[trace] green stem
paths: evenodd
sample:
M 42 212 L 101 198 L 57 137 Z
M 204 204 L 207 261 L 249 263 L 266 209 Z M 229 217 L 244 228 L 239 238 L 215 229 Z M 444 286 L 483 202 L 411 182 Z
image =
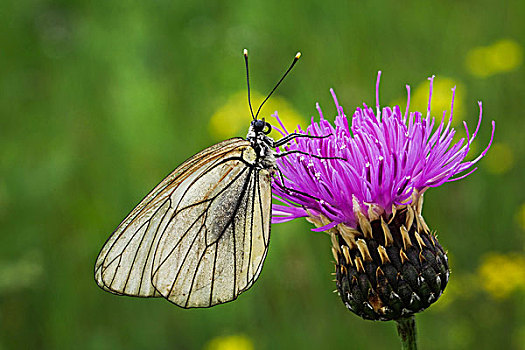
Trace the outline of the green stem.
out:
M 416 333 L 416 329 L 415 316 L 412 316 L 405 318 L 396 319 L 398 335 L 399 334 L 403 350 L 417 350 Z

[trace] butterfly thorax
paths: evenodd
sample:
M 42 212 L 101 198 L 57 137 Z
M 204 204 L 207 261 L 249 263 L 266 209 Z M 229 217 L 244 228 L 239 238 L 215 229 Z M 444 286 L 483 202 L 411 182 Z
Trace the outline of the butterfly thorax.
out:
M 274 156 L 275 152 L 273 148 L 274 146 L 274 140 L 267 135 L 271 130 L 271 125 L 263 120 L 253 120 L 248 131 L 246 139 L 248 140 L 255 151 L 257 155 L 257 166 L 266 169 L 270 169 L 275 168 L 275 158 Z

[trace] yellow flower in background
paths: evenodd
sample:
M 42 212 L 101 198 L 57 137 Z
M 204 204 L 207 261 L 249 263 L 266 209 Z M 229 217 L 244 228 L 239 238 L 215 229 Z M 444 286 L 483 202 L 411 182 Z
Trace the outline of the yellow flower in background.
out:
M 209 123 L 209 131 L 212 136 L 218 140 L 221 140 L 237 136 L 244 137 L 247 133 L 251 117 L 250 111 L 247 99 L 247 92 L 244 90 L 236 93 L 229 97 L 225 104 L 216 111 L 212 116 Z M 289 131 L 297 129 L 297 124 L 305 123 L 306 119 L 300 117 L 298 113 L 288 101 L 282 97 L 273 95 L 265 104 L 261 111 L 258 118 L 264 117 L 270 124 L 278 126 L 275 119 L 271 115 L 277 110 L 281 119 Z M 252 90 L 251 95 L 252 105 L 255 114 L 260 104 L 266 96 Z M 269 136 L 275 139 L 279 139 L 281 135 L 273 129 Z
M 485 257 L 478 271 L 481 286 L 496 299 L 502 299 L 507 297 L 516 290 L 525 290 L 525 256 L 516 253 L 512 254 L 507 254 L 491 253 Z
M 485 165 L 488 171 L 494 174 L 499 175 L 503 174 L 507 172 L 514 167 L 514 155 L 512 149 L 508 144 L 504 143 L 496 143 L 492 145 L 491 153 L 486 157 Z
M 232 335 L 228 336 L 222 336 L 216 337 L 209 341 L 204 348 L 206 350 L 254 350 L 254 345 L 250 338 L 244 335 Z
M 515 41 L 511 39 L 503 39 L 491 45 L 476 47 L 470 50 L 466 57 L 466 67 L 472 75 L 483 78 L 496 74 L 512 71 L 519 67 L 523 61 L 523 48 Z

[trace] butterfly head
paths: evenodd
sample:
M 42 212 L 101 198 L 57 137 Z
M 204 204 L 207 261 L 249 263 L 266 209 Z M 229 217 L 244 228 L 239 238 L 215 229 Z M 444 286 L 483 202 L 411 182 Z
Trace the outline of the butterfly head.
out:
M 272 128 L 270 124 L 264 120 L 264 117 L 262 120 L 258 119 L 254 119 L 251 123 L 251 128 L 256 134 L 261 133 L 267 135 L 271 132 Z
M 270 133 L 272 129 L 271 125 L 263 119 L 262 120 L 260 119 L 256 119 L 252 120 L 252 121 L 249 128 L 247 136 L 247 139 L 253 142 L 257 141 L 258 140 L 266 140 L 271 138 L 267 136 Z

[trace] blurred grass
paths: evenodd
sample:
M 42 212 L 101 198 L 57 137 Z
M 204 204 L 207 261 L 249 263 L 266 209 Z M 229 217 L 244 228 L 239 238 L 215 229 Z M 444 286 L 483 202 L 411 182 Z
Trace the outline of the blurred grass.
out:
M 365 322 L 348 312 L 335 294 L 328 237 L 312 233 L 307 223 L 274 224 L 269 255 L 259 282 L 235 302 L 207 310 L 182 310 L 164 301 L 116 297 L 102 291 L 93 283 L 93 264 L 100 247 L 117 224 L 160 179 L 189 156 L 218 140 L 208 132 L 209 119 L 236 93 L 246 87 L 241 49 L 250 48 L 252 87 L 263 93 L 271 88 L 298 49 L 304 53 L 300 63 L 278 92 L 305 119 L 315 114 L 315 102 L 319 100 L 327 118 L 335 113 L 328 89 L 333 86 L 348 114 L 364 101 L 373 105 L 376 71 L 382 69 L 381 102 L 404 100 L 406 82 L 415 87 L 434 74 L 463 84 L 464 118 L 471 126 L 477 121 L 477 100 L 483 100 L 484 118 L 479 140 L 488 140 L 490 120 L 497 120 L 496 138 L 514 165 L 496 172 L 501 158 L 488 156 L 471 178 L 427 192 L 424 215 L 452 256 L 451 293 L 418 317 L 420 345 L 425 349 L 525 349 L 525 291 L 519 288 L 500 299 L 486 291 L 476 275 L 489 253 L 524 256 L 525 231 L 521 219 L 525 197 L 523 189 L 524 168 L 523 67 L 521 63 L 525 35 L 523 2 L 461 1 L 429 2 L 364 1 L 323 3 L 315 1 L 190 2 L 157 0 L 153 2 L 8 0 L 0 3 L 0 211 L 0 348 L 91 349 L 201 349 L 213 339 L 239 334 L 250 339 L 255 349 L 299 348 L 310 349 L 344 348 L 365 349 L 393 348 L 397 343 L 394 324 Z M 512 60 L 493 69 L 479 55 L 503 41 Z M 246 131 L 232 130 L 231 136 L 244 136 Z M 262 110 L 267 119 L 274 110 Z M 247 109 L 242 116 L 249 123 Z

